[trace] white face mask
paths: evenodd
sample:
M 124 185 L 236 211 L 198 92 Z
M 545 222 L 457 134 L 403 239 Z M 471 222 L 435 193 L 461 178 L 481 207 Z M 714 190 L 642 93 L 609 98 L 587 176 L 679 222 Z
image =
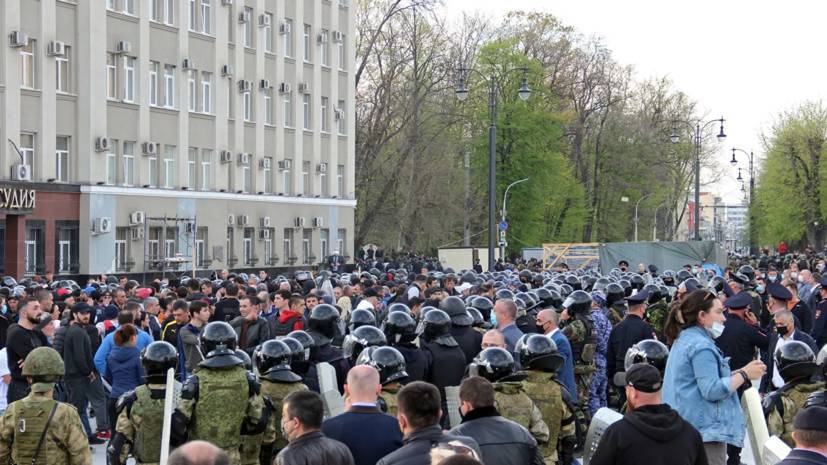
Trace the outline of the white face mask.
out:
M 711 327 L 705 327 L 706 330 L 713 339 L 716 339 L 721 336 L 724 331 L 725 327 L 722 323 L 718 322 L 714 322 Z

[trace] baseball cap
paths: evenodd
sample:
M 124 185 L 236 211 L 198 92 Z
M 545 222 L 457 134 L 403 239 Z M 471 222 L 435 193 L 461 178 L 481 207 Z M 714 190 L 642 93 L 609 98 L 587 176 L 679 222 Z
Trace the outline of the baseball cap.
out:
M 639 363 L 632 365 L 625 373 L 618 373 L 615 378 L 618 383 L 625 386 L 630 386 L 639 391 L 649 393 L 654 393 L 660 391 L 662 387 L 662 381 L 660 373 L 657 368 L 646 363 Z

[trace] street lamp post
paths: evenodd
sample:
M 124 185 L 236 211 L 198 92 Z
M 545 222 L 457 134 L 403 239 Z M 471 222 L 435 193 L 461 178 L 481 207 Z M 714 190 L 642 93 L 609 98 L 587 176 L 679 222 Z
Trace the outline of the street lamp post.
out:
M 488 211 L 488 271 L 493 270 L 495 262 L 494 256 L 496 237 L 496 201 L 495 197 L 496 191 L 496 136 L 497 92 L 498 87 L 497 76 L 493 74 L 487 77 L 475 69 L 469 68 L 458 68 L 459 77 L 455 94 L 460 101 L 465 101 L 469 93 L 466 83 L 467 74 L 474 72 L 489 81 L 489 127 L 488 132 L 489 142 Z M 508 70 L 503 76 L 516 71 L 522 71 L 523 75 L 521 85 L 518 91 L 518 97 L 525 102 L 531 95 L 531 90 L 528 85 L 527 73 L 528 67 L 521 67 Z
M 502 206 L 501 213 L 501 222 L 505 223 L 506 221 L 508 191 L 509 193 L 510 188 L 518 184 L 529 180 L 529 178 L 525 178 L 520 180 L 513 182 L 507 186 L 504 193 Z M 505 243 L 504 239 L 505 231 L 504 229 L 501 233 L 503 235 L 503 239 L 499 241 L 500 249 L 500 257 L 504 257 L 504 251 Z
M 638 242 L 638 210 L 640 202 L 646 198 L 651 196 L 654 193 L 650 193 L 643 196 L 636 202 L 635 209 L 634 226 L 635 224 L 634 233 L 634 242 Z
M 653 227 L 653 232 L 652 241 L 655 242 L 657 241 L 656 237 L 657 233 L 657 217 L 659 210 L 663 207 L 667 206 L 667 202 L 665 201 L 664 201 L 657 207 L 654 214 Z
M 754 171 L 754 155 L 752 151 L 747 152 L 746 150 L 738 148 L 732 148 L 732 158 L 729 162 L 735 167 L 738 163 L 736 156 L 736 152 L 741 152 L 748 157 L 749 188 L 749 211 L 749 240 L 750 254 L 755 250 L 754 233 L 754 223 L 753 219 L 754 209 L 754 192 L 755 188 Z M 739 169 L 739 177 L 740 175 L 740 167 Z
M 717 122 L 720 123 L 720 129 L 717 138 L 719 142 L 723 142 L 726 137 L 724 130 L 724 117 L 711 120 L 701 125 L 700 121 L 696 122 L 694 126 L 692 141 L 694 147 L 695 163 L 694 168 L 695 174 L 694 235 L 696 241 L 700 241 L 700 172 L 701 138 L 702 133 L 709 125 Z M 679 143 L 680 138 L 674 125 L 670 137 L 670 139 L 673 144 Z M 677 120 L 672 123 L 682 123 L 691 127 L 691 123 Z

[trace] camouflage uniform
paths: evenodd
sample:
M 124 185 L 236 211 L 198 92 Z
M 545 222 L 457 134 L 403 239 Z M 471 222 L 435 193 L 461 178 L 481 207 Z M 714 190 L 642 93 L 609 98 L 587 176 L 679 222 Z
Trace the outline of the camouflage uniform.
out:
M 669 310 L 668 306 L 664 300 L 661 300 L 648 306 L 646 310 L 646 313 L 648 321 L 656 333 L 662 334 L 664 324 Z
M 628 309 L 625 304 L 626 303 L 618 302 L 611 306 L 606 309 L 606 315 L 613 326 L 619 324 L 623 319 Z
M 379 403 L 382 410 L 386 413 L 394 417 L 397 415 L 398 409 L 397 394 L 401 388 L 401 384 L 397 382 L 392 382 L 382 387 L 379 399 Z
M 571 345 L 574 367 L 575 385 L 577 392 L 577 409 L 575 413 L 583 423 L 587 423 L 588 417 L 588 402 L 592 376 L 596 369 L 594 363 L 594 356 L 596 349 L 596 338 L 593 323 L 590 316 L 578 316 L 562 329 L 563 334 L 567 337 Z
M 248 428 L 254 428 L 266 414 L 264 400 L 259 391 L 258 383 L 248 378 L 248 373 L 243 366 L 237 365 L 221 369 L 215 368 L 200 368 L 184 387 L 181 401 L 176 409 L 189 423 L 189 440 L 205 440 L 212 443 L 226 451 L 230 457 L 230 464 L 240 465 L 241 433 Z
M 549 439 L 547 443 L 540 445 L 542 454 L 547 465 L 552 465 L 558 461 L 558 451 L 560 444 L 564 438 L 571 438 L 576 435 L 574 414 L 565 401 L 563 397 L 565 389 L 554 377 L 551 373 L 535 370 L 529 370 L 524 372 L 527 376 L 523 383 L 524 392 L 530 397 L 540 411 L 544 421 L 549 428 Z
M 141 465 L 157 465 L 160 457 L 166 384 L 152 384 L 139 386 L 133 391 L 123 395 L 119 401 L 118 406 L 120 410 L 116 422 L 116 431 L 124 435 L 126 441 L 120 453 L 120 463 L 125 463 L 129 454 L 135 457 L 137 463 Z
M 542 413 L 531 399 L 523 390 L 522 383 L 514 381 L 492 383 L 495 390 L 495 406 L 503 417 L 519 424 L 528 430 L 537 441 L 538 446 L 544 446 L 549 440 L 549 428 L 543 419 Z
M 767 417 L 767 424 L 770 435 L 775 435 L 779 437 L 791 447 L 795 448 L 795 444 L 791 436 L 793 429 L 793 419 L 795 415 L 803 406 L 807 398 L 812 393 L 826 389 L 824 383 L 801 383 L 786 389 L 782 388 L 777 391 L 767 398 L 767 403 L 770 408 Z
M 268 422 L 267 427 L 261 437 L 261 444 L 268 445 L 273 444 L 274 448 L 274 453 L 283 448 L 287 445 L 287 439 L 282 436 L 281 429 L 281 424 L 282 404 L 285 397 L 294 392 L 309 389 L 306 385 L 300 382 L 294 383 L 286 383 L 274 382 L 264 378 L 261 381 L 261 394 L 269 398 L 274 408 Z
M 594 329 L 597 341 L 594 359 L 596 369 L 592 377 L 589 392 L 588 402 L 590 417 L 600 408 L 607 406 L 607 392 L 608 386 L 606 353 L 607 355 L 609 338 L 612 328 L 612 324 L 601 309 L 592 312 L 592 316 L 594 323 Z

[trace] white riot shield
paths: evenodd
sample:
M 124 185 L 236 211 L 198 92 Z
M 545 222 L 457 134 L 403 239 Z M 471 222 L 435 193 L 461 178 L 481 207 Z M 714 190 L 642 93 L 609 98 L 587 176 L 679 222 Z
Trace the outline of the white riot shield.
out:
M 335 369 L 328 362 L 321 362 L 316 365 L 317 373 L 321 395 L 325 404 L 325 416 L 329 418 L 337 415 L 343 413 L 345 409 L 344 400 L 338 390 L 337 378 Z
M 458 426 L 462 421 L 459 411 L 460 402 L 459 395 L 459 386 L 447 386 L 445 388 L 446 398 L 449 420 L 451 428 Z
M 753 386 L 743 393 L 741 402 L 747 425 L 747 438 L 750 443 L 750 448 L 753 455 L 754 464 L 762 464 L 763 445 L 769 440 L 769 435 L 767 426 L 759 393 Z
M 763 465 L 775 465 L 786 457 L 790 453 L 791 448 L 779 438 L 776 436 L 772 436 L 763 444 Z
M 623 418 L 622 414 L 608 408 L 602 407 L 594 414 L 587 432 L 583 453 L 583 465 L 588 465 L 593 454 L 595 453 L 601 438 L 607 428 L 613 423 Z
M 175 368 L 169 368 L 167 372 L 164 408 L 164 413 L 162 429 L 162 438 L 159 465 L 166 465 L 168 460 L 171 431 L 171 417 L 180 399 L 182 384 L 176 380 Z

